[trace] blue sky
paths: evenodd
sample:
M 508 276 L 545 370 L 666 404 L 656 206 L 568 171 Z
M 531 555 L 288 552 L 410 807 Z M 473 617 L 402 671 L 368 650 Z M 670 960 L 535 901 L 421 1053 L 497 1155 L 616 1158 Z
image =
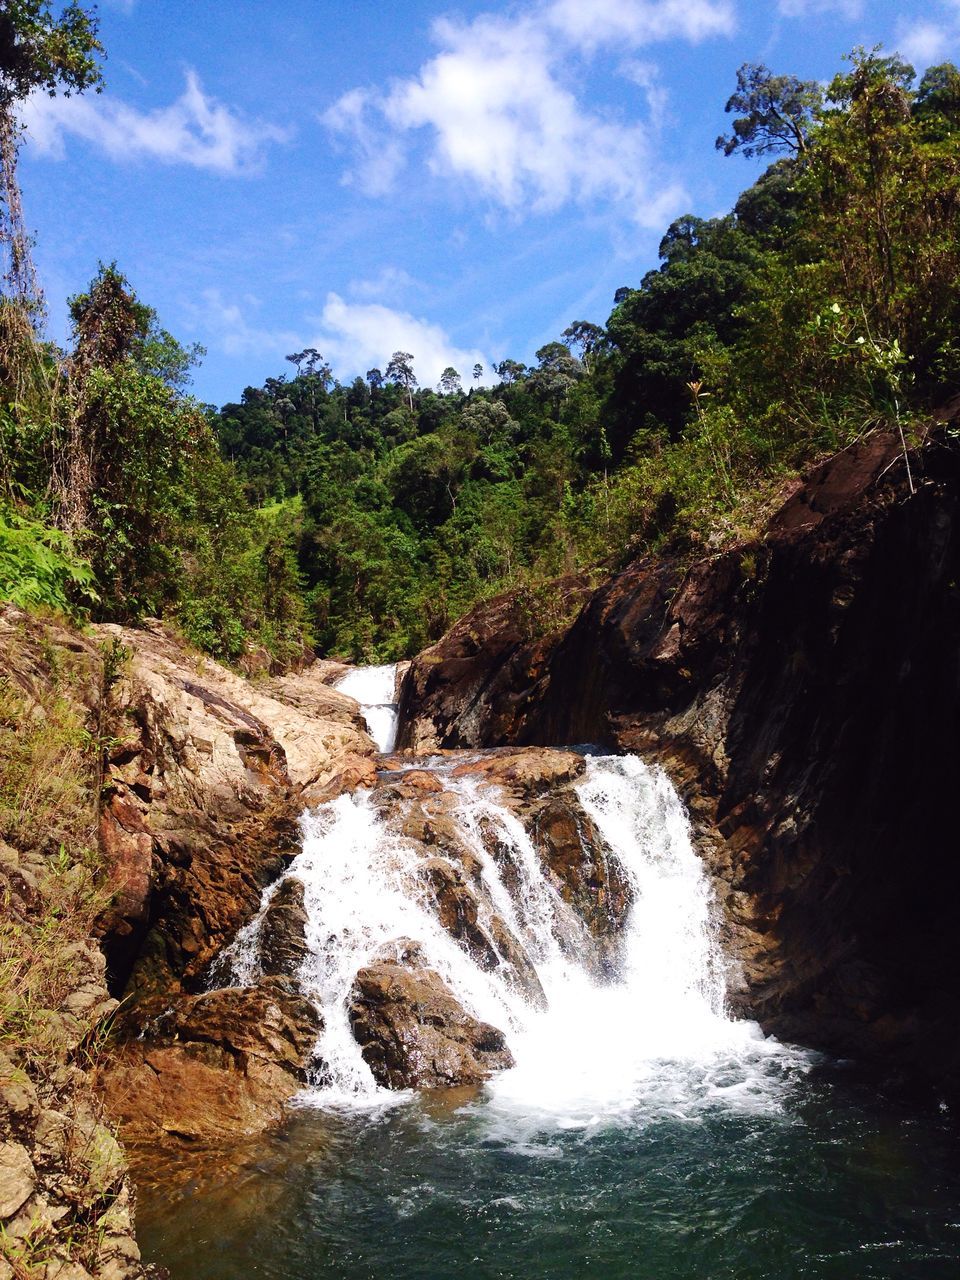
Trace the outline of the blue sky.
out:
M 101 36 L 108 52 L 103 94 L 28 103 L 20 171 L 25 210 L 49 307 L 51 337 L 67 338 L 65 299 L 86 285 L 100 260 L 115 260 L 174 335 L 209 351 L 193 382 L 200 399 L 219 404 L 287 369 L 284 356 L 307 345 L 318 347 L 342 380 L 385 365 L 394 348 L 412 351 L 421 384 L 435 383 L 445 364 L 468 370 L 508 357 L 525 360 L 577 318 L 605 322 L 617 287 L 635 283 L 654 264 L 662 231 L 677 215 L 723 213 L 755 173 L 755 165 L 714 151 L 737 66 L 752 60 L 808 78 L 828 79 L 855 44 L 897 47 L 919 68 L 948 58 L 960 63 L 960 0 L 769 0 L 530 0 L 526 3 L 330 3 L 314 0 L 101 0 Z

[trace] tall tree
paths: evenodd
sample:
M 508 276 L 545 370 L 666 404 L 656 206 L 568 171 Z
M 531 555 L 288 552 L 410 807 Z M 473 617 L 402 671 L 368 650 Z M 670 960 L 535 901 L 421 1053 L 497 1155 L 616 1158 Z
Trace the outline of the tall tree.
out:
M 396 351 L 392 356 L 386 371 L 386 377 L 400 386 L 406 391 L 410 410 L 413 411 L 413 391 L 418 384 L 413 369 L 413 356 L 410 352 Z
M 725 111 L 742 113 L 733 121 L 732 133 L 717 138 L 716 147 L 728 156 L 739 150 L 747 157 L 785 151 L 803 155 L 807 149 L 810 125 L 823 100 L 823 92 L 816 82 L 799 80 L 796 76 L 775 76 L 764 64 L 744 63 L 737 72 L 737 88 L 726 103 Z
M 34 91 L 44 91 L 51 97 L 62 91 L 66 96 L 90 88 L 100 89 L 103 80 L 98 58 L 104 51 L 97 37 L 98 26 L 95 11 L 71 2 L 57 17 L 49 0 L 5 0 L 0 9 L 0 179 L 5 210 L 0 212 L 0 242 L 5 250 L 7 287 L 31 312 L 42 312 L 42 301 L 31 258 L 29 239 L 25 229 L 16 170 L 19 145 L 19 130 L 15 108 Z
M 444 369 L 437 387 L 442 394 L 450 395 L 462 391 L 462 380 L 457 370 L 450 365 Z

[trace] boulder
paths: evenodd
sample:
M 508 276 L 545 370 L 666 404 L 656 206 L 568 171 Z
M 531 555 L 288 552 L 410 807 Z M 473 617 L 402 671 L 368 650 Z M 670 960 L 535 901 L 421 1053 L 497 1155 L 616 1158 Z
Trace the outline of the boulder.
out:
M 351 1025 L 364 1058 L 380 1085 L 393 1089 L 447 1087 L 480 1083 L 495 1072 L 514 1065 L 502 1032 L 465 1011 L 436 972 L 424 967 L 382 962 L 361 969 L 355 979 L 349 1012 Z
M 306 940 L 307 914 L 304 905 L 304 887 L 301 881 L 289 875 L 279 885 L 264 914 L 260 929 L 260 969 L 265 976 L 296 976 L 308 952 Z
M 25 1147 L 16 1142 L 4 1141 L 0 1143 L 0 1222 L 13 1217 L 32 1196 L 37 1183 L 37 1177 L 33 1164 Z
M 581 807 L 575 793 L 567 791 L 550 796 L 529 815 L 532 834 L 540 857 L 560 895 L 585 926 L 594 950 L 593 963 L 599 972 L 608 976 L 616 975 L 620 939 L 632 900 L 630 885 L 616 857 L 610 853 L 591 819 Z
M 256 1133 L 282 1120 L 285 1103 L 304 1086 L 322 1024 L 319 1014 L 289 980 L 272 978 L 253 988 L 225 988 L 194 996 L 177 996 L 144 1001 L 124 1019 L 127 1037 L 116 1058 L 101 1071 L 101 1083 L 124 1137 L 135 1140 L 154 1140 L 167 1135 L 193 1140 L 218 1141 Z
M 520 751 L 507 749 L 493 752 L 480 758 L 467 760 L 453 769 L 453 778 L 475 777 L 524 798 L 542 794 L 574 781 L 584 773 L 585 759 L 575 752 L 533 747 Z

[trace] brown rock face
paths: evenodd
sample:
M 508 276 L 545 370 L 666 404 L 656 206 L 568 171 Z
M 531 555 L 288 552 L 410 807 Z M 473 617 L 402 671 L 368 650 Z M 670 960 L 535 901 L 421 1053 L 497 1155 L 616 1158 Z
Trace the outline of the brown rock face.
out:
M 308 952 L 305 936 L 307 916 L 304 904 L 304 888 L 302 883 L 293 876 L 284 879 L 274 894 L 264 915 L 260 933 L 260 968 L 265 976 L 287 976 L 296 974 Z
M 593 945 L 586 953 L 597 971 L 606 976 L 616 975 L 619 956 L 619 942 L 631 902 L 630 887 L 615 857 L 610 854 L 590 818 L 582 809 L 574 793 L 566 792 L 549 798 L 531 814 L 534 841 L 541 858 L 560 894 L 586 928 L 588 942 Z
M 563 620 L 576 613 L 591 594 L 587 578 L 571 575 L 552 584 L 550 601 L 529 601 L 516 594 L 506 594 L 482 603 L 460 620 L 442 640 L 415 659 L 405 673 L 400 690 L 398 749 L 409 748 L 419 755 L 438 749 L 518 743 L 513 731 L 519 706 L 540 699 L 549 657 L 567 627 Z
M 359 970 L 350 1007 L 351 1026 L 365 1060 L 380 1085 L 393 1089 L 445 1087 L 480 1083 L 495 1072 L 514 1065 L 502 1032 L 472 1016 L 456 1001 L 437 973 L 427 968 L 384 962 Z
M 785 502 L 760 540 L 689 565 L 662 558 L 636 560 L 596 589 L 568 630 L 545 643 L 520 644 L 503 600 L 482 607 L 414 662 L 403 688 L 401 743 L 431 737 L 439 747 L 594 742 L 662 761 L 687 799 L 726 914 L 727 947 L 740 961 L 739 1007 L 782 1035 L 838 1051 L 871 1054 L 946 1077 L 960 1073 L 960 962 L 952 910 L 960 888 L 952 798 L 960 768 L 960 456 L 954 443 L 937 438 L 911 458 L 918 491 L 910 495 L 897 439 L 877 433 L 816 468 Z
M 195 996 L 162 997 L 141 1003 L 126 1021 L 127 1040 L 118 1056 L 103 1072 L 102 1083 L 126 1137 L 135 1140 L 152 1140 L 168 1134 L 192 1140 L 222 1140 L 256 1132 L 282 1119 L 284 1103 L 303 1087 L 322 1024 L 314 1008 L 288 979 L 267 979 L 255 988 L 224 988 Z
M 280 874 L 300 843 L 296 819 L 304 804 L 320 802 L 353 785 L 373 785 L 375 746 L 359 726 L 358 704 L 325 684 L 323 663 L 257 687 L 212 661 L 192 656 L 158 626 L 143 631 L 106 625 L 97 629 L 103 640 L 121 644 L 130 656 L 115 690 L 115 719 L 125 729 L 109 759 L 107 800 L 101 819 L 101 840 L 116 888 L 115 907 L 103 927 L 113 989 L 140 997 L 160 991 L 197 988 L 213 959 L 257 908 L 262 889 Z

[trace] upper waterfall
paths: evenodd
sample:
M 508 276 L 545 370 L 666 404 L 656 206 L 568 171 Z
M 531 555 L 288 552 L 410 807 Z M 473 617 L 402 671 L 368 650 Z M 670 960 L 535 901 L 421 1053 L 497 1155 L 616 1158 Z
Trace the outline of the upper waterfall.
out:
M 397 665 L 354 667 L 336 683 L 335 687 L 356 700 L 360 705 L 371 736 L 382 754 L 393 750 L 396 739 L 398 722 L 396 692 Z

